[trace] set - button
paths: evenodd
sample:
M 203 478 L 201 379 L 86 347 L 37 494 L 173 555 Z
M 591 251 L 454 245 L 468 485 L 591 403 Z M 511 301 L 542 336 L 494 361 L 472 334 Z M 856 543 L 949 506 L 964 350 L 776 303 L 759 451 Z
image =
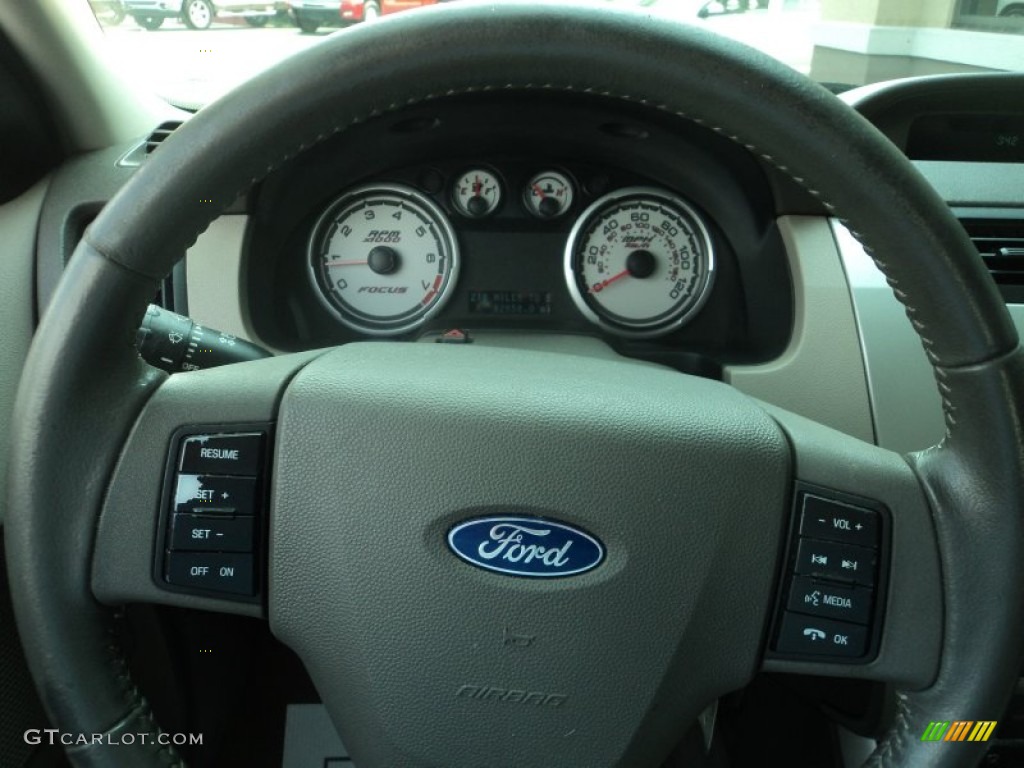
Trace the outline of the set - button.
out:
M 253 552 L 255 517 L 251 515 L 198 515 L 183 513 L 175 513 L 172 518 L 170 544 L 170 550 L 174 552 L 185 551 L 222 552 Z
M 877 510 L 830 498 L 826 493 L 804 491 L 798 495 L 799 520 L 793 564 L 774 649 L 784 653 L 853 659 L 864 656 L 868 649 L 876 600 L 875 588 L 878 579 L 882 532 L 882 517 Z
M 255 555 L 259 530 L 259 512 L 258 495 L 265 437 L 263 432 L 192 435 L 182 439 L 178 452 L 166 532 L 163 572 L 166 583 L 177 587 L 247 596 L 255 596 L 257 577 Z

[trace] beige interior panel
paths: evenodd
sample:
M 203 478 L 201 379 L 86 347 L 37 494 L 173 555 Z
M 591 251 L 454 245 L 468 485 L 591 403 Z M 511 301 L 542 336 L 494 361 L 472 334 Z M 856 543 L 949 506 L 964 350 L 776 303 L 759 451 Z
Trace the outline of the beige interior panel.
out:
M 248 217 L 243 215 L 224 215 L 215 220 L 187 253 L 186 267 L 189 314 L 192 319 L 205 326 L 219 330 L 253 342 L 263 344 L 256 337 L 248 321 L 248 315 L 242 303 L 245 292 L 245 277 L 242 266 L 243 241 Z
M 852 303 L 838 251 L 827 219 L 817 217 L 789 216 L 780 218 L 779 226 L 789 257 L 795 301 L 794 326 L 790 345 L 777 360 L 761 365 L 727 367 L 724 378 L 741 391 L 866 441 L 875 441 L 864 365 Z

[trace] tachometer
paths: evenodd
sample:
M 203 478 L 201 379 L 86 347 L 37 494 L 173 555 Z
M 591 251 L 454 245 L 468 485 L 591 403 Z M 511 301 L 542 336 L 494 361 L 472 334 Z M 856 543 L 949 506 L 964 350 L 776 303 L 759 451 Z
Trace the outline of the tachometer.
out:
M 570 294 L 582 313 L 593 322 L 609 331 L 623 336 L 642 337 L 663 334 L 680 327 L 702 307 L 710 292 L 715 266 L 713 247 L 706 227 L 692 207 L 679 198 L 657 189 L 636 187 L 620 190 L 600 198 L 583 212 L 571 231 L 565 254 L 565 274 Z
M 354 189 L 331 204 L 316 224 L 309 246 L 310 274 L 323 304 L 343 323 L 357 330 L 373 335 L 394 335 L 413 329 L 438 312 L 448 298 L 457 278 L 459 263 L 457 243 L 452 229 L 442 210 L 425 196 L 406 186 L 378 184 Z

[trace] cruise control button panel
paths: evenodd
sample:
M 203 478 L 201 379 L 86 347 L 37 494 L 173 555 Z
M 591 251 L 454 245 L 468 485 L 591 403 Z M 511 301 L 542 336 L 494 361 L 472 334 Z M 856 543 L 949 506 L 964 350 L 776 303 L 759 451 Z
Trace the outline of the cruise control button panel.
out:
M 781 582 L 769 656 L 841 663 L 865 663 L 876 654 L 882 626 L 887 571 L 889 518 L 887 509 L 878 502 L 827 489 L 798 484 L 794 499 L 794 516 L 783 578 Z
M 157 532 L 158 550 L 154 566 L 154 579 L 165 589 L 246 601 L 258 601 L 263 570 L 264 495 L 268 473 L 270 425 L 223 425 L 215 427 L 188 428 L 176 434 L 170 447 L 163 501 Z

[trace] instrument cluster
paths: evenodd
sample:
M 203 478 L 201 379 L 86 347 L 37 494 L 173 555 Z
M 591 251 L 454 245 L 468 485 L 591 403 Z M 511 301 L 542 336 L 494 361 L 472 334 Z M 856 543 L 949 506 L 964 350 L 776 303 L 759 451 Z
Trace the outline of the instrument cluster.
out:
M 415 332 L 441 313 L 457 293 L 463 263 L 470 259 L 488 259 L 471 233 L 490 232 L 494 238 L 528 238 L 531 231 L 562 234 L 558 258 L 562 282 L 557 291 L 538 274 L 534 290 L 522 290 L 522 284 L 474 285 L 466 296 L 470 315 L 549 315 L 555 294 L 568 296 L 581 318 L 611 335 L 634 338 L 658 337 L 680 328 L 700 311 L 713 288 L 716 265 L 715 248 L 705 217 L 693 203 L 664 188 L 650 185 L 629 185 L 592 195 L 585 207 L 576 203 L 588 196 L 570 171 L 554 167 L 537 170 L 514 188 L 497 167 L 478 165 L 456 171 L 448 183 L 435 168 L 415 174 L 413 184 L 391 180 L 362 184 L 348 190 L 327 204 L 309 233 L 306 264 L 310 282 L 321 305 L 342 324 L 359 333 L 374 336 L 393 336 Z M 529 268 L 529 258 L 520 258 L 520 266 Z
M 793 325 L 792 283 L 777 220 L 778 185 L 759 160 L 733 142 L 691 122 L 587 95 L 492 93 L 414 105 L 353 126 L 299 154 L 265 179 L 249 197 L 244 280 L 245 307 L 253 334 L 268 346 L 291 352 L 367 339 L 428 340 L 454 336 L 515 345 L 523 334 L 596 337 L 620 354 L 714 375 L 723 363 L 774 359 L 786 348 Z

